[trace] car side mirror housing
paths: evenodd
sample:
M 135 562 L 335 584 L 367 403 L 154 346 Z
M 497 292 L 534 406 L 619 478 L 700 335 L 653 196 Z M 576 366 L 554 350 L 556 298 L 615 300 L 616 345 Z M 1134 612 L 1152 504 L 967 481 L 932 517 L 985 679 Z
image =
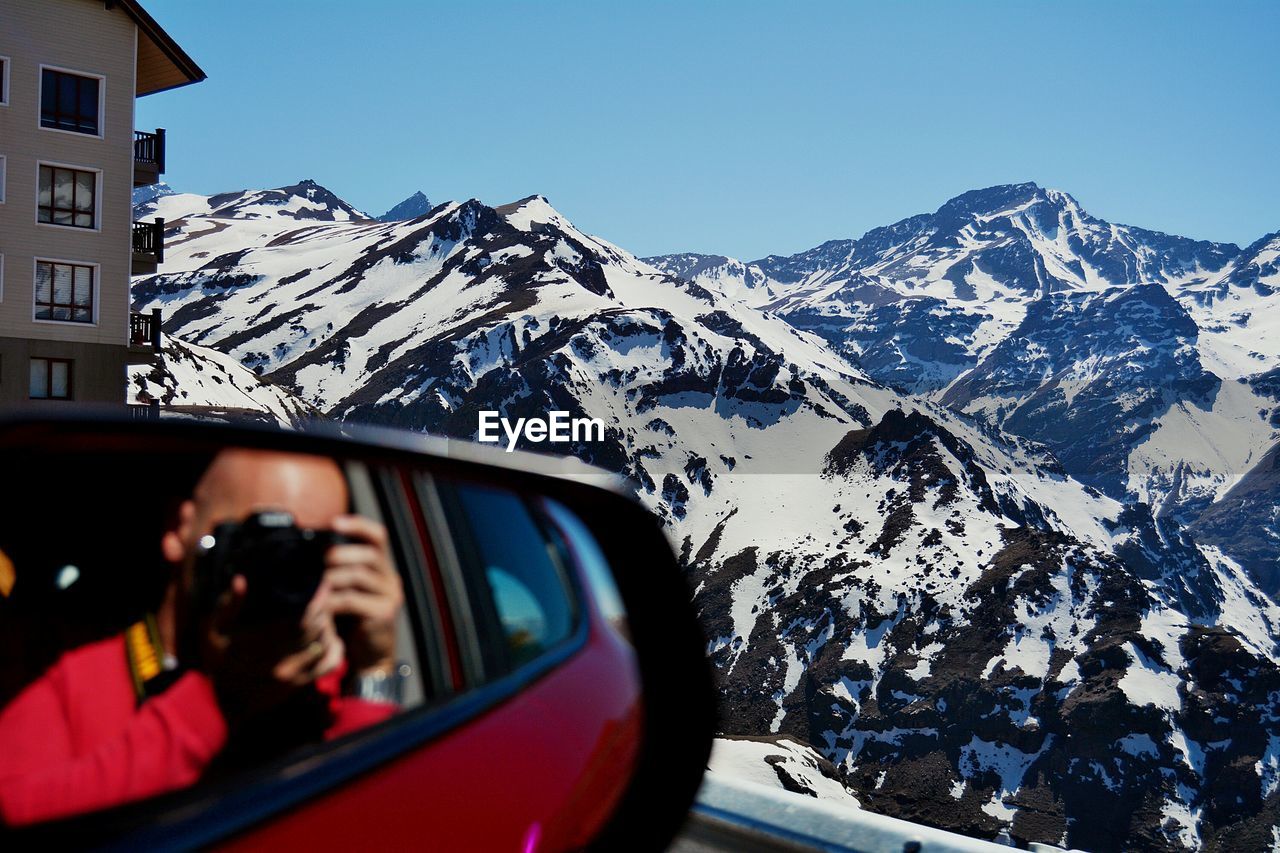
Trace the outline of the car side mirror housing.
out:
M 187 784 L 162 784 L 147 796 L 114 796 L 108 784 L 96 807 L 29 821 L 0 793 L 1 834 L 32 844 L 75 839 L 113 847 L 320 842 L 430 843 L 441 848 L 664 849 L 682 825 L 703 776 L 716 724 L 715 691 L 689 589 L 659 520 L 632 498 L 620 479 L 569 459 L 502 453 L 468 443 L 398 432 L 323 425 L 296 432 L 202 422 L 40 417 L 0 420 L 0 462 L 9 480 L 0 515 L 0 630 L 10 654 L 0 674 L 0 744 L 23 737 L 38 756 L 43 742 L 68 736 L 23 722 L 22 703 L 50 677 L 72 678 L 77 659 L 118 647 L 140 683 L 131 630 L 173 682 L 207 677 L 228 725 L 227 745 Z M 285 607 L 297 575 L 297 611 L 322 612 L 343 646 L 327 709 L 396 707 L 372 721 L 334 733 L 334 725 L 286 749 L 263 720 L 293 720 L 293 696 L 246 723 L 227 709 L 224 669 L 197 641 L 216 617 L 241 648 L 254 648 L 232 602 L 258 595 L 257 617 L 294 631 L 301 618 Z M 114 686 L 97 695 L 117 728 L 166 707 L 165 690 L 146 681 L 128 706 L 110 710 Z M 398 580 L 401 603 L 379 622 L 360 608 L 395 596 L 374 590 L 380 557 Z M 393 664 L 357 665 L 376 643 L 395 651 Z M 189 594 L 199 582 L 221 584 L 202 600 Z M 0 776 L 22 775 L 0 756 Z M 252 730 L 267 747 L 244 747 Z M 326 674 L 296 691 L 317 690 Z M 63 760 L 51 746 L 46 766 Z M 63 701 L 86 701 L 73 690 Z

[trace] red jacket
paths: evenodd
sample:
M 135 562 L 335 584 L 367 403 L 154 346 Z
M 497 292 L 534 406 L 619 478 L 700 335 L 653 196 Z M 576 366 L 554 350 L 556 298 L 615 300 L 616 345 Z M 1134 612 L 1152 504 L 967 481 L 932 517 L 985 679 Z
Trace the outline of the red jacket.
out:
M 139 706 L 128 666 L 124 637 L 118 636 L 71 650 L 0 712 L 0 823 L 15 826 L 87 812 L 167 792 L 193 784 L 227 741 L 227 727 L 208 677 L 195 671 L 184 673 L 168 689 Z M 317 681 L 317 687 L 329 697 L 333 722 L 325 737 L 336 737 L 388 718 L 396 706 L 338 696 L 341 673 L 332 673 Z

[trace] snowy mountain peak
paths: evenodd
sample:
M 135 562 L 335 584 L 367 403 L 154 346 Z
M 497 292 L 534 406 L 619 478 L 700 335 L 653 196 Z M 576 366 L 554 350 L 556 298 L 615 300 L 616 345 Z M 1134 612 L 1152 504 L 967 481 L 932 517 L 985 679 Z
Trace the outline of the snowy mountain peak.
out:
M 1079 204 L 1073 196 L 1063 191 L 1051 188 L 1046 188 L 1043 193 L 1049 201 L 1059 206 L 1079 208 Z
M 1258 290 L 1260 295 L 1268 295 L 1280 289 L 1280 231 L 1264 236 L 1246 248 L 1241 254 L 1236 266 L 1226 280 L 1235 286 L 1252 287 Z
M 703 272 L 722 266 L 742 267 L 744 262 L 721 255 L 696 253 L 682 253 L 673 255 L 647 257 L 640 259 L 648 263 L 660 266 L 670 274 L 691 280 Z
M 334 222 L 367 220 L 371 218 L 313 179 L 308 178 L 291 185 L 261 190 L 247 189 L 206 196 L 190 193 L 177 193 L 166 185 L 158 184 L 148 192 L 135 191 L 134 206 L 135 218 L 159 216 L 170 222 L 194 216 L 224 219 L 235 219 Z
M 1248 252 L 1256 252 L 1268 247 L 1273 251 L 1280 251 L 1280 231 L 1276 231 L 1263 236 L 1248 247 Z
M 940 216 L 953 212 L 963 211 L 987 218 L 1011 210 L 1023 209 L 1030 206 L 1044 204 L 1059 209 L 1072 209 L 1083 212 L 1075 198 L 1065 191 L 1043 187 L 1034 182 L 1010 183 L 967 191 L 946 201 L 933 215 Z
M 433 205 L 425 194 L 419 190 L 397 204 L 381 215 L 376 218 L 382 221 L 401 221 L 413 219 L 428 213 L 433 209 Z
M 278 207 L 278 214 L 297 219 L 309 219 L 321 221 L 342 221 L 370 218 L 309 177 L 300 181 L 296 184 L 262 191 L 246 191 L 222 194 L 210 198 L 211 207 L 215 208 L 214 215 L 253 218 L 272 214 L 269 210 L 262 210 L 273 206 Z
M 157 199 L 177 194 L 164 180 L 153 184 L 135 188 L 132 194 L 132 201 L 135 208 L 153 202 Z
M 544 196 L 535 194 L 505 205 L 494 208 L 498 213 L 506 218 L 513 226 L 523 231 L 533 231 L 536 225 L 566 226 L 568 222 L 550 203 Z
M 943 204 L 934 215 L 943 215 L 950 212 L 959 212 L 991 215 L 1007 209 L 1023 206 L 1036 201 L 1048 200 L 1048 195 L 1039 185 L 1033 182 L 999 185 L 981 189 L 971 190 L 954 197 Z

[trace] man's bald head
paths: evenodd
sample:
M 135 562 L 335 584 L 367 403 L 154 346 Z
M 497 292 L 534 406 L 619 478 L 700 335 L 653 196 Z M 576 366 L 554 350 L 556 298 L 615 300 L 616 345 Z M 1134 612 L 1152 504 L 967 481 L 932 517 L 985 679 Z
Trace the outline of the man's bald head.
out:
M 291 514 L 299 528 L 331 529 L 334 519 L 348 510 L 348 489 L 341 467 L 330 458 L 312 455 L 238 448 L 223 450 L 216 456 L 196 485 L 191 499 L 181 505 L 176 525 L 165 533 L 161 541 L 161 550 L 166 560 L 183 570 L 175 574 L 169 597 L 170 605 L 161 609 L 173 620 L 174 606 L 181 607 L 180 588 L 191 589 L 194 581 L 194 560 L 199 540 L 223 522 L 239 522 L 259 511 L 285 511 Z M 175 631 L 172 621 L 163 620 L 162 631 Z
M 240 521 L 256 511 L 283 510 L 292 514 L 298 527 L 321 529 L 330 528 L 333 519 L 347 511 L 348 495 L 345 478 L 338 464 L 328 457 L 233 447 L 219 453 L 196 485 L 193 496 L 195 531 L 197 538 L 225 521 Z

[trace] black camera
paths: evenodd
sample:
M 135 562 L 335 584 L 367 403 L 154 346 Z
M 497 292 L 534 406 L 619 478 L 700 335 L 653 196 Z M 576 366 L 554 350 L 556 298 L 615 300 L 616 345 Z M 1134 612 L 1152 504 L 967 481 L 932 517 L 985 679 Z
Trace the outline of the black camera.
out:
M 300 618 L 320 584 L 324 569 L 324 555 L 331 546 L 352 541 L 337 532 L 296 527 L 292 514 L 282 510 L 255 513 L 242 521 L 221 524 L 197 543 L 196 571 L 198 595 L 207 613 L 229 586 L 234 575 L 243 575 L 247 582 L 247 594 L 238 618 L 243 625 L 277 619 Z

